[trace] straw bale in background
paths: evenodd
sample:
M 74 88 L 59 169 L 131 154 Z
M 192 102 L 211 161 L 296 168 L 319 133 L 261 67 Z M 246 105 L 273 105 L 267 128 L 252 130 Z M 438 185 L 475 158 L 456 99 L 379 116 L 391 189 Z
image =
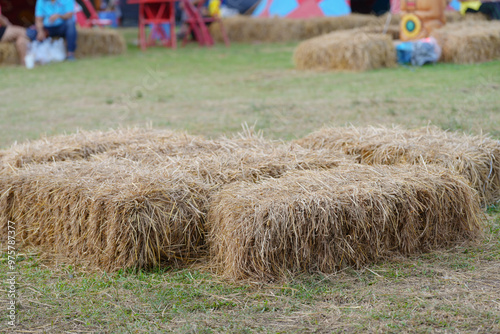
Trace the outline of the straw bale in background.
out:
M 77 58 L 111 55 L 119 55 L 126 52 L 126 43 L 124 38 L 117 30 L 101 28 L 93 28 L 91 29 L 79 29 L 78 32 L 77 48 L 75 54 Z
M 435 37 L 442 49 L 442 61 L 460 64 L 471 64 L 494 60 L 500 58 L 500 22 L 496 21 L 482 22 L 484 21 L 467 21 L 453 24 L 449 24 L 440 29 L 434 31 L 431 35 Z
M 386 67 L 391 67 L 395 66 L 396 60 L 395 50 L 392 42 L 392 38 L 386 35 L 358 32 L 354 30 L 336 32 L 307 40 L 299 44 L 295 50 L 293 57 L 296 68 L 300 70 L 338 70 L 363 71 Z

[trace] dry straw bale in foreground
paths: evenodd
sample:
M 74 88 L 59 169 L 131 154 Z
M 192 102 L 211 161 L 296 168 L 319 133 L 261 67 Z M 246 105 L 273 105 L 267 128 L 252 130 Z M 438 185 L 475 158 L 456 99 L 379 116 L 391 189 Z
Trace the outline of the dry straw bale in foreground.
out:
M 336 155 L 338 151 L 355 156 L 358 162 L 365 164 L 437 164 L 457 172 L 469 180 L 473 188 L 477 190 L 485 203 L 490 204 L 500 199 L 500 142 L 483 135 L 479 136 L 470 136 L 463 134 L 448 132 L 432 127 L 410 130 L 399 128 L 347 127 L 343 128 L 323 128 L 295 142 L 304 147 L 314 149 L 331 149 Z
M 290 171 L 305 170 L 321 170 L 330 169 L 338 166 L 341 162 L 345 161 L 349 158 L 340 153 L 336 154 L 323 150 L 312 150 L 304 149 L 297 145 L 291 145 L 284 144 L 276 146 L 264 147 L 253 149 L 237 149 L 231 152 L 222 152 L 204 153 L 186 163 L 186 170 L 217 187 L 230 183 L 238 181 L 245 181 L 256 182 L 270 177 L 274 178 L 278 178 Z
M 240 180 L 257 180 L 263 177 L 278 177 L 287 171 L 301 169 L 326 169 L 336 166 L 338 162 L 347 159 L 343 154 L 332 155 L 321 151 L 305 149 L 297 145 L 268 140 L 252 133 L 248 130 L 233 138 L 223 137 L 211 140 L 205 138 L 167 130 L 131 129 L 102 132 L 81 132 L 72 135 L 48 137 L 43 139 L 13 146 L 9 149 L 0 152 L 0 170 L 11 172 L 26 165 L 55 161 L 90 160 L 125 159 L 147 164 L 161 166 L 174 164 L 180 169 L 207 182 L 217 185 Z
M 207 196 L 209 189 L 205 184 L 183 172 L 166 166 L 154 168 L 144 164 L 109 159 L 100 162 L 76 161 L 37 165 L 0 175 L 0 217 L 4 230 L 7 220 L 15 221 L 18 243 L 28 245 L 39 246 L 46 251 L 67 256 L 75 260 L 108 270 L 132 267 L 150 267 L 166 261 L 170 264 L 184 263 L 204 255 L 204 214 L 207 210 Z
M 164 262 L 184 264 L 205 255 L 205 216 L 208 211 L 208 199 L 225 184 L 243 180 L 253 182 L 270 177 L 278 177 L 291 170 L 334 168 L 345 159 L 345 155 L 301 148 L 297 145 L 272 142 L 256 136 L 242 136 L 232 139 L 209 140 L 172 132 L 135 130 L 119 132 L 95 133 L 91 136 L 69 136 L 65 146 L 61 136 L 47 142 L 61 145 L 52 147 L 42 142 L 21 151 L 23 160 L 16 156 L 10 160 L 19 162 L 17 168 L 13 167 L 0 174 L 0 219 L 4 224 L 9 220 L 16 222 L 21 243 L 34 246 L 109 270 L 131 267 L 149 267 Z M 69 160 L 42 164 L 51 160 Z
M 78 58 L 109 55 L 119 55 L 126 52 L 126 43 L 124 37 L 115 29 L 93 28 L 95 29 L 78 29 L 78 36 L 77 47 L 75 55 Z
M 307 40 L 299 44 L 294 53 L 293 57 L 296 68 L 302 70 L 338 70 L 363 71 L 386 67 L 391 67 L 396 65 L 396 56 L 391 37 L 387 35 L 358 32 L 353 31 L 346 31 L 336 32 Z
M 451 246 L 458 242 L 472 240 L 481 234 L 480 218 L 481 214 L 476 193 L 461 177 L 437 166 L 426 169 L 420 166 L 371 166 L 355 164 L 347 164 L 329 171 L 307 171 L 291 173 L 279 179 L 270 179 L 258 184 L 242 182 L 226 186 L 211 204 L 208 218 L 210 229 L 209 240 L 211 256 L 220 273 L 230 279 L 241 279 L 250 278 L 262 280 L 281 278 L 291 273 L 320 271 L 330 273 L 346 266 L 360 266 L 394 256 L 420 253 Z
M 165 164 L 174 164 L 180 169 L 211 184 L 215 188 L 225 184 L 237 181 L 248 181 L 255 182 L 267 177 L 279 177 L 289 171 L 295 170 L 326 169 L 336 167 L 341 162 L 352 158 L 341 153 L 333 154 L 329 151 L 305 149 L 295 144 L 289 144 L 272 141 L 256 136 L 249 136 L 237 138 L 219 138 L 215 140 L 206 140 L 179 151 L 175 155 L 168 151 L 164 151 L 165 143 L 144 145 L 140 143 L 132 146 L 121 146 L 93 158 L 98 159 L 110 157 L 119 158 L 161 166 Z
M 442 48 L 442 61 L 461 64 L 469 64 L 489 61 L 500 58 L 500 22 L 496 21 L 487 21 L 483 22 L 473 21 L 466 21 L 459 23 L 449 24 L 433 32 L 431 36 L 435 37 Z
M 4 169 L 19 168 L 29 164 L 44 163 L 44 162 L 74 160 L 89 160 L 91 156 L 112 150 L 116 150 L 120 147 L 125 146 L 133 148 L 138 145 L 145 147 L 152 146 L 161 147 L 163 151 L 175 154 L 175 152 L 187 150 L 191 147 L 196 147 L 206 140 L 202 138 L 189 135 L 183 132 L 178 132 L 167 130 L 137 129 L 129 129 L 113 130 L 105 132 L 95 131 L 90 132 L 86 131 L 81 131 L 75 134 L 69 135 L 61 135 L 42 138 L 42 139 L 14 145 L 10 148 L 5 150 L 0 150 L 0 171 Z

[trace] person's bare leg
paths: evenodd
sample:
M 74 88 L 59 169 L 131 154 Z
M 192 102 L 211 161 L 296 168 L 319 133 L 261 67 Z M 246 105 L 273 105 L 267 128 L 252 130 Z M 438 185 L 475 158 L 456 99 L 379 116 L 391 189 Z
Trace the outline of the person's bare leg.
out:
M 24 28 L 17 26 L 7 26 L 4 34 L 2 38 L 2 42 L 15 42 L 16 48 L 19 54 L 20 60 L 22 65 L 26 65 L 25 64 L 24 60 L 27 52 L 27 48 L 29 44 L 29 40 L 26 34 L 26 30 Z

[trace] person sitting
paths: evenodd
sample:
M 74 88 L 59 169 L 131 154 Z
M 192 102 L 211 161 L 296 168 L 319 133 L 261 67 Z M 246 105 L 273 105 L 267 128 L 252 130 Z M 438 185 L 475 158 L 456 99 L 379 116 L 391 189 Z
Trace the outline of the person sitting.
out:
M 35 10 L 36 38 L 37 40 L 41 41 L 48 37 L 61 37 L 65 38 L 67 45 L 67 60 L 75 60 L 74 55 L 77 44 L 77 34 L 76 25 L 73 17 L 75 4 L 74 0 L 37 0 Z
M 474 1 L 460 0 L 460 11 L 463 16 L 467 13 L 477 13 L 479 12 L 484 14 L 490 18 L 496 20 L 500 20 L 500 2 L 492 1 Z
M 24 65 L 25 63 L 25 58 L 27 50 L 29 44 L 29 40 L 26 34 L 26 31 L 23 27 L 12 25 L 8 19 L 8 18 L 0 14 L 0 42 L 14 42 L 20 58 L 21 64 Z

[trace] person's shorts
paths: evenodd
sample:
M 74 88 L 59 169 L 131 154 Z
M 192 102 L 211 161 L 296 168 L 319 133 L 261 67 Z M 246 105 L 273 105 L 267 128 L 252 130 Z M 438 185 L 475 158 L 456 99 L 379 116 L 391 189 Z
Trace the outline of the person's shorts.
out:
M 7 27 L 0 27 L 0 41 L 1 41 L 5 32 L 6 28 Z
M 26 29 L 26 34 L 28 38 L 32 41 L 34 41 L 36 39 L 37 35 L 37 30 L 34 28 L 31 27 Z

